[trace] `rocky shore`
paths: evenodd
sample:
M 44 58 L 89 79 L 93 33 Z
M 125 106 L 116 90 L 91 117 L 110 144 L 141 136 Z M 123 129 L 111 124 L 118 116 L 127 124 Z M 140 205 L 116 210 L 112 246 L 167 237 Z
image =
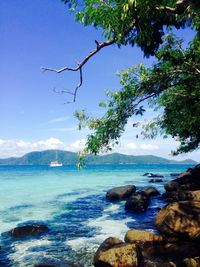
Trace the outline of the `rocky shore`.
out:
M 200 164 L 192 168 L 188 169 L 186 172 L 179 174 L 172 174 L 171 176 L 176 178 L 165 185 L 165 193 L 161 195 L 157 189 L 151 186 L 137 190 L 136 185 L 127 185 L 113 188 L 108 191 L 106 195 L 106 201 L 114 203 L 121 201 L 125 202 L 124 208 L 128 213 L 137 214 L 143 214 L 148 208 L 152 198 L 158 198 L 163 200 L 167 204 L 161 208 L 155 217 L 154 223 L 157 228 L 157 232 L 146 232 L 141 230 L 131 229 L 124 235 L 124 241 L 112 236 L 106 239 L 100 246 L 95 254 L 93 263 L 95 267 L 200 267 L 200 174 Z M 14 239 L 22 239 L 31 236 L 40 236 L 52 231 L 45 224 L 38 224 L 18 226 L 6 233 Z M 157 179 L 163 175 L 158 174 L 146 173 L 147 178 Z M 49 266 L 54 267 L 58 265 L 41 264 L 33 265 L 36 266 Z
M 135 186 L 131 185 L 113 188 L 107 192 L 106 199 L 113 202 L 115 201 L 126 200 L 125 208 L 128 212 L 137 213 L 143 212 L 147 209 L 152 196 L 157 196 L 162 198 L 167 203 L 158 213 L 155 218 L 155 224 L 159 234 L 131 229 L 127 232 L 123 240 L 113 237 L 109 237 L 101 244 L 96 253 L 94 259 L 94 266 L 97 267 L 174 267 L 200 267 L 200 176 L 200 164 L 192 168 L 188 169 L 185 173 L 178 174 L 177 178 L 165 185 L 166 192 L 160 197 L 158 191 L 154 187 L 145 188 L 137 192 Z M 144 174 L 152 178 L 153 174 L 149 175 Z

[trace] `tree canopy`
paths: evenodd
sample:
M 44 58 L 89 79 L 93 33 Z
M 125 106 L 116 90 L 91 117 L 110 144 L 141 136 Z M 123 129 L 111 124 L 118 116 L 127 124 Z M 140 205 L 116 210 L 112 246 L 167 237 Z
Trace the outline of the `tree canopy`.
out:
M 63 0 L 75 14 L 76 20 L 85 25 L 90 25 L 102 29 L 103 33 L 104 41 L 100 43 L 95 40 L 96 48 L 80 63 L 74 68 L 65 67 L 59 70 L 47 68 L 43 68 L 44 70 L 55 71 L 59 73 L 67 70 L 74 71 L 80 71 L 80 81 L 75 89 L 74 96 L 74 102 L 77 90 L 82 84 L 83 80 L 82 73 L 82 69 L 89 59 L 105 47 L 113 44 L 139 46 L 146 57 L 155 56 L 156 59 L 154 64 L 148 68 L 142 65 L 132 67 L 120 73 L 120 77 L 121 91 L 108 92 L 108 102 L 99 104 L 106 108 L 105 115 L 100 118 L 91 118 L 83 112 L 76 112 L 75 115 L 79 120 L 79 127 L 86 126 L 93 130 L 93 133 L 88 136 L 85 152 L 97 154 L 101 151 L 111 150 L 114 144 L 118 143 L 120 137 L 129 118 L 133 116 L 143 115 L 145 112 L 144 103 L 160 111 L 160 115 L 152 121 L 143 127 L 142 134 L 148 138 L 152 138 L 161 133 L 163 136 L 170 135 L 180 141 L 180 145 L 174 153 L 175 154 L 191 151 L 199 147 L 200 141 L 200 4 L 199 0 L 84 0 L 79 3 L 78 0 Z M 174 29 L 186 28 L 189 27 L 194 31 L 194 37 L 189 44 L 183 44 L 185 40 L 180 40 L 172 33 Z M 138 126 L 136 122 L 134 126 Z

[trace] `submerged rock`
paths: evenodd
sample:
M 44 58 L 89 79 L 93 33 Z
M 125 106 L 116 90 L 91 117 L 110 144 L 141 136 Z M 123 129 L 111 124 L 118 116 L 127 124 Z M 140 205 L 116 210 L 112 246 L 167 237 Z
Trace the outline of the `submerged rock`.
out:
M 146 211 L 146 210 L 148 206 L 150 201 L 150 197 L 147 194 L 143 193 L 133 193 L 128 199 L 125 204 L 125 210 L 129 211 L 130 212 L 142 212 Z
M 133 185 L 125 185 L 127 186 L 122 186 L 113 188 L 108 191 L 106 195 L 106 199 L 112 202 L 113 201 L 122 200 L 126 199 L 132 194 L 136 191 L 136 187 Z
M 161 174 L 157 174 L 151 173 L 146 172 L 148 173 L 144 173 L 143 176 L 146 176 L 152 178 L 158 178 L 161 177 L 159 178 L 165 177 Z
M 164 181 L 161 179 L 155 178 L 153 179 L 152 179 L 148 182 L 153 183 L 160 183 Z
M 176 177 L 180 175 L 182 173 L 170 173 L 170 176 L 175 176 Z
M 10 235 L 15 238 L 21 238 L 23 237 L 35 235 L 47 232 L 49 229 L 46 225 L 38 224 L 33 224 L 35 225 L 30 225 L 20 226 L 13 229 L 9 231 Z
M 97 251 L 94 257 L 94 266 L 97 267 L 137 267 L 138 265 L 138 261 L 136 245 L 134 244 L 128 244 L 124 243 L 120 240 L 119 239 L 110 237 L 103 242 Z
M 178 202 L 175 202 L 168 205 L 161 209 L 159 213 L 157 215 L 155 220 L 155 224 L 160 232 L 163 233 L 168 236 L 172 236 L 177 237 L 181 239 L 200 240 L 200 201 L 182 201 Z

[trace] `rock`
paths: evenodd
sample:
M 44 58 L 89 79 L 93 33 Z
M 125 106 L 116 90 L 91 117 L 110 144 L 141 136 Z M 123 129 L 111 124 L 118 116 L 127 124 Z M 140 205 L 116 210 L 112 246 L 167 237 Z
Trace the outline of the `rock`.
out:
M 198 256 L 200 247 L 197 243 L 187 242 L 170 243 L 168 242 L 159 242 L 153 243 L 147 242 L 143 244 L 142 243 L 138 243 L 138 249 L 140 252 L 141 266 L 147 267 L 148 266 L 157 267 L 164 266 L 168 267 L 173 266 L 178 266 L 182 267 L 185 266 L 182 261 L 186 258 L 189 258 Z
M 125 204 L 125 209 L 130 212 L 142 212 L 146 211 L 146 210 L 148 206 L 150 201 L 150 197 L 146 194 L 140 193 L 133 193 L 128 199 Z
M 179 191 L 170 191 L 162 195 L 163 198 L 170 202 L 183 201 L 187 200 L 191 200 L 200 201 L 200 190 L 194 191 L 183 191 L 177 190 Z
M 158 179 L 154 178 L 155 179 L 152 179 L 148 182 L 153 183 L 160 183 L 164 181 L 162 179 Z
M 135 243 L 139 241 L 140 242 L 159 242 L 164 241 L 164 239 L 163 237 L 159 235 L 155 235 L 155 234 L 151 232 L 147 232 L 138 230 L 128 230 L 125 236 L 125 242 L 131 243 Z
M 159 213 L 157 215 L 155 220 L 155 224 L 160 232 L 163 233 L 168 236 L 173 236 L 182 239 L 200 240 L 200 201 L 181 201 L 179 202 L 174 202 L 168 205 L 161 209 Z
M 151 178 L 154 178 L 165 177 L 161 174 L 147 173 L 144 173 L 143 176 L 147 176 Z
M 116 238 L 110 238 L 106 239 L 101 245 L 97 251 L 94 257 L 94 266 L 97 267 L 138 267 L 137 250 L 135 244 L 127 244 Z
M 136 191 L 136 187 L 133 185 L 125 185 L 127 186 L 122 186 L 113 188 L 108 191 L 106 195 L 106 199 L 110 201 L 114 201 L 127 199 L 130 195 Z
M 193 168 L 189 168 L 187 171 L 187 172 L 182 173 L 174 180 L 165 185 L 165 188 L 167 192 L 179 190 L 190 190 L 188 191 L 200 190 L 200 164 Z
M 180 175 L 182 173 L 170 173 L 170 176 L 175 176 L 176 177 Z
M 33 235 L 41 234 L 46 232 L 50 229 L 46 226 L 41 224 L 33 224 L 35 225 L 31 225 L 21 226 L 17 227 L 9 231 L 10 235 L 15 238 L 20 238 L 28 236 Z
M 199 267 L 200 265 L 200 257 L 197 257 L 193 258 L 187 258 L 183 260 L 184 266 L 185 267 Z
M 148 195 L 149 197 L 154 196 L 160 195 L 159 191 L 154 187 L 145 187 L 147 188 L 143 188 L 140 192 L 139 190 L 139 193 L 143 193 Z

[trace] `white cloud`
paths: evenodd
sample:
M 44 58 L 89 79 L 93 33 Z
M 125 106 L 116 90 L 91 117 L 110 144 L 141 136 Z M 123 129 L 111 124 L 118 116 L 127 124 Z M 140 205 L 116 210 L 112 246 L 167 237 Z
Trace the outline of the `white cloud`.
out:
M 84 147 L 86 140 L 84 139 L 79 139 L 69 144 L 64 143 L 64 142 L 57 138 L 53 137 L 47 139 L 34 142 L 29 142 L 22 140 L 6 140 L 0 139 L 0 158 L 17 157 L 23 156 L 23 155 L 32 151 L 39 151 L 51 149 L 57 149 L 71 151 L 76 152 L 81 151 Z
M 33 148 L 40 149 L 60 149 L 64 148 L 65 144 L 63 142 L 56 138 L 50 137 L 52 138 L 46 139 L 48 140 L 43 140 L 36 142 L 32 144 Z
M 132 150 L 136 150 L 138 147 L 135 143 L 131 142 L 129 144 L 128 142 L 125 146 L 127 149 Z
M 77 140 L 71 144 L 70 143 L 69 150 L 72 151 L 77 152 L 83 149 L 85 145 L 86 141 L 85 139 L 80 139 L 78 140 Z
M 141 144 L 140 147 L 142 150 L 153 151 L 153 150 L 157 150 L 160 148 L 156 145 L 148 144 Z
M 67 116 L 63 117 L 59 117 L 51 120 L 46 123 L 48 124 L 52 124 L 66 121 L 70 118 Z
M 0 139 L 0 147 L 3 143 L 4 145 L 4 140 Z
M 132 155 L 142 155 L 149 154 L 149 151 L 152 151 L 159 150 L 159 146 L 157 144 L 149 143 L 139 143 L 142 141 L 138 140 L 138 139 L 134 142 L 129 139 L 121 139 L 119 145 L 114 148 L 114 151 L 117 152 Z
M 26 153 L 33 151 L 38 151 L 50 149 L 64 149 L 67 147 L 66 146 L 63 142 L 56 138 L 52 137 L 51 138 L 34 142 L 27 142 L 23 140 L 6 140 L 0 139 L 0 158 L 3 158 L 17 156 L 21 156 L 25 154 Z

